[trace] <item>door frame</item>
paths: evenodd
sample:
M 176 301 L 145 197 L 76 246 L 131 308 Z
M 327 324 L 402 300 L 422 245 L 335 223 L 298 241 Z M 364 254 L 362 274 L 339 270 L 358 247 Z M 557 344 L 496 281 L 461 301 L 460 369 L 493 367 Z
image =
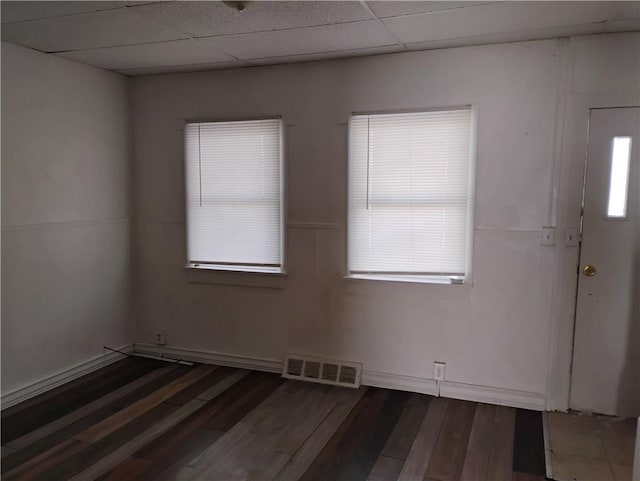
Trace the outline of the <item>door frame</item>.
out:
M 563 98 L 559 100 L 559 118 L 556 125 L 557 146 L 555 156 L 554 177 L 552 190 L 557 193 L 551 200 L 557 210 L 557 227 L 580 227 L 581 221 L 587 158 L 589 120 L 591 116 L 591 111 L 596 109 L 629 108 L 640 107 L 640 89 L 636 91 L 621 91 L 572 93 L 566 90 Z M 576 297 L 578 286 L 578 270 L 580 265 L 579 248 L 581 248 L 581 238 L 578 247 L 567 247 L 557 246 L 554 254 L 555 266 L 551 281 L 552 294 L 549 315 L 549 337 L 547 351 L 548 360 L 546 378 L 546 411 L 565 411 L 569 410 L 574 341 L 574 334 L 576 315 Z M 571 84 L 570 78 L 566 83 Z
M 582 186 L 580 200 L 580 206 L 578 236 L 578 247 L 573 302 L 573 312 L 570 357 L 568 384 L 567 410 L 569 410 L 571 405 L 571 393 L 573 377 L 575 341 L 577 318 L 578 296 L 581 274 L 583 239 L 584 216 L 587 174 L 589 166 L 588 158 L 589 150 L 589 144 L 591 132 L 592 113 L 597 110 L 632 109 L 640 108 L 640 104 L 635 105 L 629 105 L 608 107 L 604 106 L 592 107 L 588 107 L 588 116 L 584 152 L 584 157 L 582 177 Z

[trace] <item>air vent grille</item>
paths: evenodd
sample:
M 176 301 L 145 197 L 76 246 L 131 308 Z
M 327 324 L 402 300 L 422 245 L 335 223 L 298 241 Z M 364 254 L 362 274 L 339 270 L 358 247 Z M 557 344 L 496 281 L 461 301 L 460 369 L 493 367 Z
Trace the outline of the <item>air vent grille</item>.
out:
M 320 377 L 324 380 L 332 382 L 336 382 L 338 380 L 338 376 L 339 364 L 328 363 L 323 364 L 322 376 Z
M 339 380 L 340 383 L 352 384 L 356 382 L 357 375 L 357 371 L 355 368 L 348 366 L 341 366 Z
M 302 375 L 302 371 L 304 362 L 301 359 L 289 358 L 288 357 L 286 365 L 286 373 L 291 376 L 295 376 L 298 377 Z
M 291 379 L 304 380 L 313 382 L 343 386 L 356 388 L 360 386 L 361 379 L 362 365 L 357 363 L 322 359 L 294 354 L 290 354 L 286 357 L 283 377 Z
M 306 361 L 304 365 L 304 373 L 305 377 L 316 379 L 320 379 L 320 369 L 321 365 L 320 362 L 312 361 Z

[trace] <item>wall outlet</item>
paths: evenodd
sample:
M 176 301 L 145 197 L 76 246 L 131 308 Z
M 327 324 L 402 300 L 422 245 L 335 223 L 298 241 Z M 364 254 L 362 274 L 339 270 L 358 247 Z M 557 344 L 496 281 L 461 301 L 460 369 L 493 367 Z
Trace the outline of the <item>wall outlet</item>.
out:
M 163 330 L 156 330 L 155 337 L 155 343 L 158 345 L 164 345 L 166 344 L 166 340 L 165 331 Z
M 435 381 L 443 381 L 445 378 L 445 368 L 446 364 L 444 363 L 438 362 L 434 362 L 434 374 L 433 376 Z

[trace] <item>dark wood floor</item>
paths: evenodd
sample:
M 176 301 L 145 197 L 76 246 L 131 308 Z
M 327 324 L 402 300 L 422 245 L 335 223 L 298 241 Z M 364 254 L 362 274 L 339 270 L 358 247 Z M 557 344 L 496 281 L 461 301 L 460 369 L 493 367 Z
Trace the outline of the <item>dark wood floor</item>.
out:
M 130 357 L 2 412 L 2 480 L 23 480 L 219 480 L 440 480 L 544 480 L 544 456 L 541 413 L 377 388 L 348 389 L 284 380 L 277 375 L 209 365 L 179 366 Z

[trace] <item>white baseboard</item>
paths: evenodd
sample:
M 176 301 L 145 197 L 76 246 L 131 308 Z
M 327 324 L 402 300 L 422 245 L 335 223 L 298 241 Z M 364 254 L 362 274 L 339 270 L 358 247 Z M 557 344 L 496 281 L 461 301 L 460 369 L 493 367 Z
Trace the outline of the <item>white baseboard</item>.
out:
M 366 370 L 363 370 L 362 379 L 362 384 L 368 386 L 414 392 L 437 396 L 437 382 L 431 379 L 395 374 L 386 373 Z
M 440 388 L 440 394 L 442 397 L 465 400 L 498 405 L 541 411 L 545 410 L 546 397 L 542 394 L 522 391 L 468 384 L 448 381 L 442 381 Z
M 283 361 L 279 360 L 250 357 L 141 343 L 119 347 L 122 352 L 134 352 L 190 361 L 276 373 L 282 373 Z M 440 396 L 445 397 L 543 411 L 545 407 L 545 398 L 542 394 L 446 381 L 442 381 L 440 387 Z M 0 399 L 3 409 L 23 401 L 108 365 L 122 358 L 122 354 L 109 352 L 28 385 L 3 394 Z M 436 382 L 431 379 L 365 370 L 362 374 L 362 385 L 415 392 L 436 396 L 438 392 Z
M 52 375 L 47 376 L 43 379 L 6 393 L 3 393 L 0 398 L 2 409 L 4 409 L 50 390 L 96 370 L 97 370 L 123 358 L 123 354 L 115 352 L 108 352 L 103 354 Z M 133 346 L 130 344 L 118 348 L 118 350 L 128 353 L 133 352 Z
M 283 369 L 283 360 L 257 358 L 181 348 L 170 347 L 144 343 L 135 343 L 134 352 L 182 360 L 277 373 L 281 373 Z M 440 386 L 440 396 L 450 398 L 543 411 L 545 407 L 545 396 L 541 394 L 491 387 L 443 381 Z M 438 392 L 436 381 L 431 379 L 373 371 L 364 369 L 362 373 L 362 384 L 368 386 L 415 392 L 436 396 Z
M 134 346 L 134 353 L 150 354 L 168 358 L 196 362 L 261 371 L 279 373 L 283 371 L 283 361 L 275 360 L 271 359 L 257 358 L 204 351 L 155 345 L 146 343 L 136 343 Z

